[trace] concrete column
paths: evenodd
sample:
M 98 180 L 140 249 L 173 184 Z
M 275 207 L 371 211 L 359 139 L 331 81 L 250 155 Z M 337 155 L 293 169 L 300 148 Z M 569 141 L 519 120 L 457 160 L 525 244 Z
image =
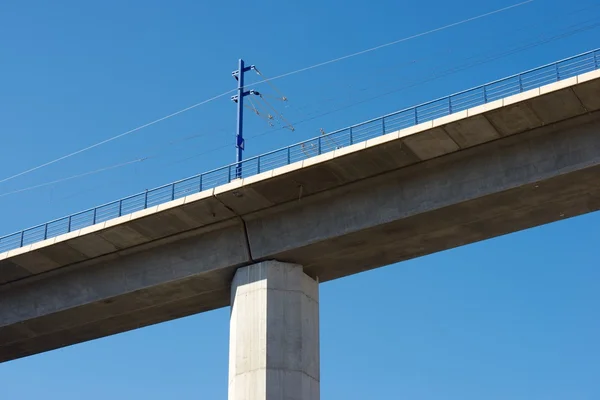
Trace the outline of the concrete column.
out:
M 318 300 L 318 283 L 304 273 L 301 266 L 274 261 L 268 261 L 238 269 L 232 282 L 231 297 L 229 373 L 229 400 L 319 400 L 320 395 L 319 309 Z

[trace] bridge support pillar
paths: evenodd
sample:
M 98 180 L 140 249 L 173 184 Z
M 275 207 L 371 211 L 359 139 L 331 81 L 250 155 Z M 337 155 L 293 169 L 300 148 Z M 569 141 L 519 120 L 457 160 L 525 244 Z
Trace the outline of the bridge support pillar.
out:
M 231 290 L 230 343 L 229 366 L 229 400 L 319 400 L 320 396 L 319 304 L 318 295 L 318 282 L 306 275 L 301 266 L 274 261 L 267 261 L 238 269 L 233 280 Z

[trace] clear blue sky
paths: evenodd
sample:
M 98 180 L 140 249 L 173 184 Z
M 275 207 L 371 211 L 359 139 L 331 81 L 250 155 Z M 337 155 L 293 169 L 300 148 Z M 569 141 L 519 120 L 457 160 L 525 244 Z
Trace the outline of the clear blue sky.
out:
M 507 0 L 474 0 L 413 2 L 253 1 L 202 2 L 196 1 L 10 1 L 0 3 L 0 179 L 159 118 L 236 86 L 231 74 L 241 56 L 271 77 L 513 4 Z M 600 318 L 600 273 L 596 251 L 600 217 L 592 214 L 394 265 L 321 285 L 321 379 L 323 399 L 585 400 L 600 399 Z M 538 0 L 519 8 L 277 81 L 276 85 L 290 99 L 287 105 L 276 103 L 290 121 L 300 121 L 295 132 L 280 129 L 247 141 L 247 157 L 266 151 L 348 125 L 598 47 L 599 28 L 572 31 L 600 21 L 600 6 L 589 0 L 558 1 Z M 222 309 L 10 362 L 0 365 L 0 399 L 227 399 L 228 309 Z M 1 235 L 232 162 L 235 108 L 227 96 L 182 115 L 51 166 L 0 185 L 0 194 L 151 155 L 147 161 L 65 183 L 0 198 L 0 231 Z M 263 121 L 247 113 L 247 137 L 271 130 Z M 529 43 L 538 45 L 513 53 Z

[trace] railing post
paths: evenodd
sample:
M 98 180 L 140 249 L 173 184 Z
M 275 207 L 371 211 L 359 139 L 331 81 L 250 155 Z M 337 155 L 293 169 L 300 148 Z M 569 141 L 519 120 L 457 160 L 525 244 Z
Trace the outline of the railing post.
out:
M 257 157 L 257 174 L 260 174 L 261 164 L 260 166 L 261 162 L 261 157 L 259 157 L 261 156 Z
M 175 184 L 172 184 L 171 193 L 171 197 L 173 201 L 175 198 Z
M 20 246 L 18 247 L 23 247 L 24 241 L 24 231 L 22 231 L 21 233 L 20 242 Z
M 146 188 L 145 192 L 144 209 L 146 209 L 148 205 L 148 191 Z
M 321 135 L 320 137 L 319 135 L 318 140 L 318 155 L 320 155 L 322 151 Z
M 228 183 L 232 182 L 231 181 L 231 164 L 228 168 Z M 237 165 L 236 163 L 236 167 L 237 169 Z
M 72 220 L 72 216 L 69 216 L 68 219 L 68 225 L 67 232 L 71 232 L 71 226 Z
M 350 145 L 354 144 L 353 143 L 353 134 L 352 127 L 350 127 L 349 130 Z
M 120 217 L 122 214 L 122 200 L 119 200 L 119 205 L 118 216 Z
M 485 84 L 483 87 L 483 91 L 484 103 L 487 103 L 487 87 Z
M 556 80 L 557 81 L 561 80 L 560 79 L 559 68 L 558 63 L 555 63 Z
M 520 74 L 518 75 L 519 87 L 519 92 L 521 93 L 523 92 L 522 75 Z
M 203 191 L 202 190 L 203 176 L 203 175 L 202 173 L 199 178 L 199 192 Z
M 382 135 L 385 135 L 386 131 L 385 124 L 385 117 L 384 117 L 380 120 L 382 120 Z
M 417 111 L 417 107 L 415 107 L 414 110 L 414 124 L 417 125 L 418 125 L 418 118 Z
M 48 230 L 48 224 L 46 223 L 44 227 L 44 239 L 45 241 L 48 237 L 47 238 Z
M 92 225 L 96 224 L 97 212 L 97 208 L 94 208 L 93 213 L 93 218 Z
M 290 155 L 291 151 L 289 146 L 287 149 L 287 164 L 288 166 L 291 162 L 291 153 Z

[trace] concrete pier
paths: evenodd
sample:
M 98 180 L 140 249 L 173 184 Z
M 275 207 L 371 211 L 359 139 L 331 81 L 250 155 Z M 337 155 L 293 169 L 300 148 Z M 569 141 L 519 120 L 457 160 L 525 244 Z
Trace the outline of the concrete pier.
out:
M 238 269 L 233 280 L 231 290 L 230 343 L 229 368 L 229 400 L 318 400 L 320 396 L 319 310 L 318 283 L 303 272 L 302 266 L 274 261 L 266 261 Z

